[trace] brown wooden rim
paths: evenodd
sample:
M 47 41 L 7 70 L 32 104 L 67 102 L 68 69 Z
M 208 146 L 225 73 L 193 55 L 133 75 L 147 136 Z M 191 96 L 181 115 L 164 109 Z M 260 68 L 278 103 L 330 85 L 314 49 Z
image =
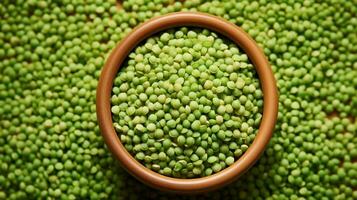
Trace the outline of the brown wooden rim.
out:
M 124 39 L 119 43 L 108 58 L 102 71 L 99 80 L 96 97 L 96 108 L 100 129 L 105 142 L 110 150 L 128 172 L 142 182 L 152 187 L 165 191 L 184 193 L 198 193 L 210 191 L 226 185 L 235 180 L 252 166 L 262 153 L 267 145 L 272 136 L 277 117 L 278 109 L 278 93 L 274 76 L 270 66 L 263 52 L 249 35 L 236 25 L 225 20 L 211 15 L 197 12 L 177 12 L 154 18 L 138 26 Z M 158 32 L 171 28 L 181 26 L 188 26 L 205 28 L 219 33 L 230 39 L 243 49 L 255 67 L 259 77 L 263 93 L 263 115 L 257 136 L 249 148 L 234 164 L 218 173 L 203 178 L 185 179 L 174 178 L 161 175 L 146 168 L 132 157 L 121 143 L 113 126 L 110 101 L 113 82 L 121 65 L 125 60 L 128 55 L 140 42 Z

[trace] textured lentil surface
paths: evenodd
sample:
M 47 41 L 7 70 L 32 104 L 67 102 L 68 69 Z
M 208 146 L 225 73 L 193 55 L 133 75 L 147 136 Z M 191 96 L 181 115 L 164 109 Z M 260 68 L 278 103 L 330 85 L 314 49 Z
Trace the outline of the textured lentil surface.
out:
M 0 199 L 38 199 L 42 198 L 57 199 L 166 199 L 181 198 L 152 190 L 135 180 L 118 166 L 106 148 L 99 132 L 95 112 L 95 91 L 100 71 L 109 52 L 133 27 L 154 16 L 175 11 L 188 10 L 205 12 L 226 18 L 246 30 L 263 48 L 273 68 L 280 93 L 278 121 L 273 138 L 264 154 L 254 167 L 236 182 L 218 191 L 200 196 L 182 197 L 186 199 L 357 199 L 357 149 L 356 124 L 357 106 L 356 90 L 357 84 L 357 2 L 337 0 L 271 1 L 217 1 L 189 0 L 182 2 L 174 2 L 170 0 L 137 0 L 123 1 L 122 6 L 116 6 L 115 0 L 70 0 L 56 1 L 18 0 L 14 1 L 2 0 L 0 6 L 1 25 L 0 31 Z
M 146 40 L 131 53 L 115 79 L 112 91 L 111 108 L 115 128 L 126 149 L 138 160 L 148 168 L 165 175 L 181 178 L 189 178 L 207 176 L 220 171 L 232 164 L 243 154 L 254 139 L 260 123 L 263 103 L 258 77 L 246 54 L 240 50 L 237 46 L 226 38 L 222 38 L 215 33 L 205 29 L 182 28 L 168 30 Z

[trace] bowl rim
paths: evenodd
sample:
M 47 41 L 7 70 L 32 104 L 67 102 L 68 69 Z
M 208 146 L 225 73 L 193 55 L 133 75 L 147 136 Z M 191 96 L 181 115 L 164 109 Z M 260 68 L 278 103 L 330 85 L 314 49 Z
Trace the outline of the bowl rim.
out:
M 247 171 L 256 161 L 264 151 L 272 136 L 278 113 L 278 92 L 274 76 L 268 61 L 260 47 L 255 42 L 244 30 L 234 24 L 223 19 L 212 15 L 198 12 L 176 12 L 153 18 L 138 26 L 129 34 L 113 49 L 102 70 L 96 92 L 96 108 L 97 116 L 101 133 L 107 146 L 114 156 L 119 160 L 122 167 L 132 175 L 142 182 L 154 188 L 164 191 L 180 193 L 198 193 L 207 192 L 224 186 L 232 182 Z M 140 42 L 157 33 L 164 30 L 176 27 L 182 27 L 184 26 L 205 28 L 223 35 L 231 40 L 239 46 L 247 55 L 254 66 L 260 79 L 260 83 L 263 93 L 263 115 L 258 132 L 253 142 L 248 149 L 235 163 L 219 172 L 212 175 L 200 178 L 184 179 L 170 177 L 162 175 L 147 168 L 135 159 L 125 148 L 121 142 L 113 126 L 110 98 L 114 80 L 122 64 L 130 53 Z

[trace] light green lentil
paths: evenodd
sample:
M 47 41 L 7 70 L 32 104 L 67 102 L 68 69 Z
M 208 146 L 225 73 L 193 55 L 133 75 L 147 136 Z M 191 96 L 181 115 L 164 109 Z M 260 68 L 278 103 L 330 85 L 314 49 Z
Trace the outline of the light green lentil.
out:
M 276 77 L 280 95 L 279 118 L 274 135 L 267 149 L 256 165 L 237 181 L 221 190 L 200 196 L 178 197 L 184 199 L 356 199 L 356 166 L 353 161 L 356 157 L 356 124 L 353 120 L 356 116 L 355 102 L 356 84 L 356 47 L 357 41 L 355 32 L 357 7 L 353 1 L 279 1 L 204 1 L 188 0 L 184 2 L 125 0 L 119 10 L 115 5 L 115 1 L 90 0 L 58 1 L 29 0 L 10 1 L 1 1 L 0 53 L 0 149 L 2 153 L 0 169 L 0 199 L 174 199 L 175 197 L 148 188 L 126 173 L 111 156 L 100 135 L 95 115 L 95 90 L 100 71 L 109 52 L 132 28 L 151 17 L 175 11 L 188 10 L 205 12 L 225 18 L 243 28 L 262 46 L 271 64 Z M 302 177 L 293 178 L 289 173 L 294 169 L 301 169 Z M 83 169 L 83 160 L 92 161 L 92 169 Z M 57 171 L 53 166 L 58 162 L 64 163 L 64 168 Z M 218 70 L 218 66 L 212 65 L 206 69 L 212 73 Z M 116 103 L 129 97 L 122 94 L 115 98 Z M 200 44 L 194 44 L 194 49 L 206 52 Z M 299 102 L 300 108 L 292 109 L 293 102 Z M 212 169 L 205 169 L 205 175 L 213 174 Z M 232 60 L 246 59 L 233 55 Z M 171 173 L 170 168 L 166 167 L 161 170 Z M 170 41 L 170 37 L 163 37 L 162 41 Z M 294 159 L 288 160 L 288 155 L 295 155 Z M 124 85 L 123 91 L 127 92 L 129 87 Z M 236 81 L 234 74 L 230 79 Z M 137 61 L 144 59 L 138 56 Z M 337 114 L 332 117 L 333 110 Z
M 237 67 L 228 70 L 220 60 L 219 47 L 225 48 L 225 59 L 229 60 L 231 56 L 239 52 L 237 46 L 228 40 L 219 38 L 216 34 L 206 30 L 196 29 L 189 30 L 185 28 L 170 30 L 148 39 L 143 45 L 138 47 L 130 54 L 125 67 L 124 65 L 115 80 L 112 99 L 112 112 L 115 119 L 114 123 L 118 130 L 123 126 L 134 128 L 134 135 L 130 135 L 122 141 L 127 148 L 132 153 L 131 144 L 137 135 L 135 143 L 145 144 L 150 141 L 140 141 L 140 135 L 149 132 L 156 132 L 152 136 L 160 144 L 166 148 L 178 146 L 182 148 L 184 155 L 178 154 L 175 163 L 171 176 L 183 178 L 206 176 L 205 168 L 212 168 L 214 173 L 221 171 L 227 165 L 218 163 L 228 157 L 227 163 L 232 164 L 241 154 L 233 153 L 240 148 L 242 153 L 246 151 L 247 147 L 254 138 L 246 139 L 248 135 L 256 133 L 260 118 L 261 107 L 262 95 L 257 98 L 248 99 L 247 95 L 253 95 L 259 88 L 259 82 L 253 67 L 250 63 L 231 60 L 229 64 L 233 64 Z M 127 79 L 129 73 L 133 78 L 148 80 L 147 87 L 160 86 L 155 89 L 155 96 L 150 92 L 141 90 L 142 85 Z M 146 166 L 165 175 L 170 175 L 168 171 L 161 171 L 157 166 L 161 161 L 154 159 L 138 159 Z M 125 93 L 128 88 L 121 88 L 121 84 L 128 85 L 133 92 L 141 100 L 142 104 L 136 104 L 137 98 L 133 95 L 116 103 L 117 94 Z M 206 42 L 212 42 L 214 47 L 209 48 L 209 57 L 196 51 L 191 44 L 200 44 L 204 47 Z M 215 151 L 232 140 L 244 139 L 240 145 L 233 150 L 226 148 L 221 153 Z M 238 88 L 234 81 L 227 81 L 232 73 L 239 73 L 239 79 L 248 81 L 243 88 Z M 146 73 L 141 73 L 141 69 L 148 64 L 151 70 L 162 73 L 165 78 L 150 76 Z M 220 67 L 213 73 L 206 73 L 207 61 Z M 132 113 L 128 109 L 135 110 L 134 125 L 127 121 L 120 125 L 120 121 L 125 118 L 129 119 Z M 158 55 L 175 60 L 178 67 L 174 67 L 167 64 L 165 59 L 161 60 Z M 245 138 L 233 137 L 233 131 L 238 127 L 245 134 Z M 152 150 L 163 153 L 164 149 L 157 149 L 153 148 L 141 151 L 144 155 L 151 155 Z M 207 152 L 211 155 L 205 161 L 201 160 L 206 148 L 210 148 L 215 152 Z M 156 108 L 150 106 L 150 100 L 154 96 L 157 104 L 164 105 Z M 251 124 L 244 122 L 239 125 L 237 119 L 242 122 L 251 118 L 258 123 Z M 201 161 L 201 169 L 187 167 Z M 176 73 L 177 69 L 189 70 L 179 75 Z M 137 116 L 141 116 L 150 120 L 150 122 L 141 121 Z M 242 114 L 238 109 L 248 110 L 250 114 Z M 157 58 L 162 65 L 149 61 Z M 172 49 L 172 55 L 162 50 L 164 49 Z M 117 117 L 118 113 L 123 113 L 128 115 Z M 166 165 L 175 158 L 165 160 Z M 189 162 L 187 166 L 182 164 L 182 160 Z M 145 55 L 140 51 L 143 47 L 146 51 Z M 233 108 L 233 99 L 237 99 Z M 184 91 L 180 91 L 184 87 L 188 87 Z M 168 138 L 174 142 L 167 142 Z M 164 38 L 172 38 L 168 41 Z M 121 130 L 118 134 L 123 134 Z M 204 88 L 199 84 L 203 84 Z

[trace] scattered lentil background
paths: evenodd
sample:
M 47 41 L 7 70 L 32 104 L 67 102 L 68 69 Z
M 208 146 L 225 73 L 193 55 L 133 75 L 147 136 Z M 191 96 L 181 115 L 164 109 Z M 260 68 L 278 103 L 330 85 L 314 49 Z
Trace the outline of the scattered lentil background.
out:
M 357 0 L 344 1 L 340 0 L 268 1 L 215 1 L 189 0 L 176 2 L 169 0 L 137 0 L 123 1 L 119 7 L 114 0 L 50 0 L 46 1 L 28 0 L 2 0 L 0 6 L 0 199 L 37 199 L 41 198 L 58 199 L 167 199 L 175 197 L 148 188 L 137 181 L 121 169 L 106 148 L 99 132 L 95 111 L 95 91 L 100 71 L 110 51 L 132 28 L 151 17 L 174 11 L 188 10 L 205 12 L 226 18 L 246 30 L 263 48 L 272 65 L 280 92 L 278 121 L 274 135 L 265 153 L 253 168 L 237 181 L 218 191 L 200 196 L 181 197 L 185 199 L 348 199 L 357 199 L 357 143 L 356 130 L 357 100 L 356 96 L 357 80 Z

